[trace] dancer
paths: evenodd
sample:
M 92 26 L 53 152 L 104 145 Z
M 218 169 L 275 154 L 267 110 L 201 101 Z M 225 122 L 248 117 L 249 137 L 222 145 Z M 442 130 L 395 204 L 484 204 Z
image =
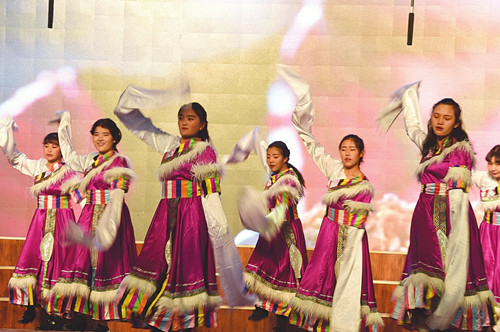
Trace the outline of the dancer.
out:
M 304 180 L 301 174 L 294 166 L 289 163 L 290 151 L 284 142 L 280 141 L 273 142 L 265 149 L 266 144 L 261 138 L 257 127 L 237 142 L 233 155 L 229 155 L 228 162 L 232 163 L 244 160 L 252 150 L 260 150 L 257 155 L 266 157 L 265 168 L 270 177 L 265 186 L 265 191 L 263 195 L 255 194 L 256 199 L 250 199 L 254 195 L 251 188 L 245 188 L 240 200 L 240 214 L 243 224 L 247 226 L 251 224 L 258 225 L 268 220 L 268 225 L 264 227 L 249 227 L 257 230 L 261 229 L 261 234 L 244 272 L 244 279 L 249 292 L 258 295 L 255 304 L 256 308 L 248 318 L 249 320 L 258 321 L 267 317 L 269 311 L 276 314 L 278 324 L 274 331 L 285 331 L 290 311 L 289 303 L 297 290 L 298 284 L 307 266 L 307 251 L 301 222 L 297 213 L 297 203 L 303 195 Z M 260 215 L 255 215 L 256 211 L 261 211 Z M 271 211 L 267 214 L 268 207 Z
M 176 90 L 150 90 L 130 85 L 123 93 L 115 109 L 115 114 L 130 130 L 147 144 L 163 155 L 158 174 L 162 185 L 162 196 L 146 236 L 142 251 L 130 275 L 122 283 L 119 295 L 122 316 L 143 322 L 163 331 L 189 330 L 198 326 L 216 327 L 216 310 L 221 302 L 217 288 L 215 273 L 216 265 L 227 302 L 231 305 L 243 305 L 250 302 L 243 296 L 242 265 L 223 212 L 219 195 L 222 169 L 217 160 L 216 152 L 209 139 L 207 113 L 199 103 L 190 103 L 182 106 L 177 114 L 180 137 L 166 133 L 153 126 L 152 122 L 141 113 L 139 108 L 157 109 L 176 95 Z M 188 87 L 179 87 L 179 94 L 188 91 Z
M 69 220 L 75 220 L 69 194 L 73 187 L 79 183 L 79 179 L 76 173 L 68 168 L 62 161 L 57 133 L 50 133 L 43 139 L 43 148 L 44 158 L 37 160 L 28 159 L 26 155 L 17 151 L 14 135 L 17 125 L 12 119 L 0 119 L 0 146 L 4 152 L 9 163 L 21 172 L 34 178 L 34 184 L 31 188 L 32 195 L 37 199 L 38 205 L 30 225 L 22 251 L 12 277 L 9 281 L 10 299 L 11 304 L 28 306 L 19 323 L 26 324 L 32 322 L 36 316 L 35 305 L 43 307 L 58 277 L 62 262 L 66 254 L 66 248 L 63 244 L 64 240 L 64 230 Z M 41 323 L 40 329 L 56 329 L 56 322 L 42 310 Z
M 360 169 L 365 152 L 363 140 L 354 134 L 346 135 L 339 144 L 340 161 L 325 152 L 324 147 L 313 137 L 311 127 L 315 117 L 308 85 L 291 67 L 280 65 L 277 70 L 297 96 L 298 102 L 292 118 L 293 123 L 308 152 L 318 167 L 328 179 L 328 190 L 322 199 L 327 208 L 317 239 L 316 246 L 300 284 L 297 293 L 291 302 L 293 309 L 290 318 L 290 323 L 311 331 L 357 331 L 369 328 L 376 330 L 383 322 L 377 310 L 372 278 L 367 234 L 364 228 L 368 215 L 374 208 L 370 203 L 374 193 L 374 188 Z
M 495 309 L 497 313 L 497 318 L 500 314 L 500 264 L 499 260 L 500 254 L 500 162 L 500 145 L 495 145 L 488 153 L 485 158 L 488 166 L 488 172 L 480 171 L 473 171 L 472 176 L 472 183 L 480 189 L 481 204 L 484 211 L 484 216 L 479 229 L 485 266 L 486 276 L 489 287 L 493 294 L 497 305 Z M 494 328 L 495 331 L 500 331 L 498 324 Z
M 57 283 L 54 287 L 48 311 L 57 314 L 69 314 L 73 312 L 87 315 L 99 321 L 94 330 L 100 332 L 108 331 L 106 321 L 119 318 L 115 299 L 120 283 L 129 273 L 136 259 L 136 253 L 134 233 L 128 208 L 124 201 L 124 194 L 128 191 L 131 180 L 135 177 L 128 158 L 118 153 L 117 146 L 121 139 L 121 132 L 114 122 L 109 118 L 100 119 L 93 124 L 91 131 L 94 145 L 97 151 L 87 155 L 77 155 L 71 144 L 70 112 L 65 111 L 57 113 L 60 118 L 59 134 L 62 153 L 69 166 L 76 171 L 84 173 L 84 177 L 75 193 L 80 198 L 86 197 L 86 202 L 77 224 L 86 235 L 90 234 L 94 239 L 92 244 L 70 246 Z M 76 319 L 73 328 L 78 329 L 85 328 L 84 316 L 78 316 L 80 320 Z
M 426 131 L 422 124 L 418 101 L 418 89 L 420 82 L 399 88 L 392 103 L 379 117 L 379 124 L 382 129 L 387 130 L 399 114 L 403 112 L 406 130 L 409 137 L 418 147 L 422 154 L 421 161 L 416 173 L 423 186 L 413 214 L 410 233 L 410 243 L 400 285 L 396 289 L 394 295 L 396 302 L 392 316 L 398 324 L 423 330 L 455 328 L 465 330 L 480 330 L 494 325 L 493 299 L 487 283 L 476 220 L 467 196 L 474 159 L 474 153 L 463 128 L 460 106 L 452 99 L 448 98 L 438 101 L 433 107 Z

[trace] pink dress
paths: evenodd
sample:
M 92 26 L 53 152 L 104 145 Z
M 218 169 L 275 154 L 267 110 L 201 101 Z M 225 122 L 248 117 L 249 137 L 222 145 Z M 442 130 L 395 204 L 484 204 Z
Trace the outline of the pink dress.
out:
M 112 151 L 100 156 L 95 153 L 84 156 L 79 156 L 71 149 L 69 130 L 69 113 L 64 112 L 59 128 L 59 138 L 63 154 L 72 168 L 84 173 L 84 177 L 75 193 L 78 197 L 87 199 L 77 224 L 88 234 L 94 237 L 102 223 L 110 222 L 103 218 L 109 208 L 121 211 L 117 219 L 119 223 L 113 242 L 109 249 L 101 251 L 81 245 L 73 245 L 67 248 L 67 252 L 58 281 L 54 287 L 47 310 L 51 314 L 67 314 L 76 312 L 88 315 L 97 320 L 108 320 L 119 319 L 118 307 L 115 299 L 120 283 L 129 273 L 136 259 L 136 251 L 134 233 L 129 210 L 123 199 L 117 200 L 113 191 L 127 192 L 130 184 L 130 180 L 136 176 L 130 168 L 130 161 L 124 156 Z
M 64 245 L 64 230 L 69 220 L 76 220 L 71 205 L 70 192 L 79 182 L 79 178 L 75 172 L 71 170 L 64 164 L 55 164 L 51 170 L 46 168 L 47 160 L 43 159 L 36 160 L 28 159 L 26 155 L 17 151 L 13 133 L 14 122 L 10 121 L 7 125 L 0 128 L 0 137 L 4 138 L 1 148 L 5 153 L 11 165 L 25 174 L 34 178 L 34 184 L 31 189 L 31 193 L 37 200 L 37 206 L 29 228 L 23 248 L 21 252 L 12 277 L 9 281 L 10 303 L 18 305 L 31 305 L 38 304 L 43 306 L 48 299 L 51 291 L 58 278 L 67 249 Z
M 305 241 L 301 222 L 298 216 L 296 204 L 303 194 L 303 189 L 293 168 L 271 176 L 266 185 L 265 193 L 268 204 L 268 208 L 272 210 L 277 204 L 286 204 L 287 208 L 284 222 L 278 234 L 270 242 L 260 236 L 244 272 L 244 278 L 248 291 L 257 295 L 256 306 L 279 315 L 289 316 L 290 310 L 289 303 L 297 290 L 298 283 L 304 274 L 308 261 Z

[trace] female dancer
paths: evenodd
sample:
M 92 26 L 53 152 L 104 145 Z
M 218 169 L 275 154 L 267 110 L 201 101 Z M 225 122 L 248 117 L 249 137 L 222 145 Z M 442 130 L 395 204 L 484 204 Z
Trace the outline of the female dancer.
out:
M 500 237 L 500 145 L 495 145 L 488 153 L 485 158 L 488 166 L 488 172 L 477 171 L 473 171 L 472 176 L 472 181 L 480 190 L 481 204 L 484 211 L 485 211 L 482 223 L 479 229 L 485 266 L 486 276 L 489 287 L 493 294 L 497 305 L 495 308 L 497 312 L 497 317 L 500 313 L 500 308 L 498 305 L 500 302 L 500 265 L 499 261 L 500 253 L 500 247 L 499 243 Z
M 244 272 L 244 279 L 249 292 L 257 295 L 254 312 L 249 316 L 249 320 L 257 321 L 267 317 L 269 312 L 274 312 L 277 316 L 278 325 L 275 331 L 285 331 L 290 311 L 289 303 L 297 290 L 298 283 L 307 267 L 307 251 L 301 222 L 297 214 L 297 203 L 303 195 L 304 180 L 301 174 L 294 166 L 289 163 L 290 151 L 284 142 L 277 141 L 270 144 L 267 149 L 258 153 L 261 157 L 266 155 L 265 169 L 270 173 L 270 177 L 265 186 L 264 200 L 253 201 L 249 192 L 245 191 L 239 204 L 243 224 L 247 226 L 256 222 L 250 219 L 268 220 L 270 225 L 261 234 Z M 237 161 L 232 154 L 227 162 L 236 162 L 246 158 L 251 151 L 265 145 L 261 139 L 256 128 L 240 140 L 236 145 L 235 150 L 248 152 Z M 270 208 L 270 214 L 258 216 L 253 215 L 252 210 L 265 211 Z M 251 142 L 253 137 L 258 142 Z
M 339 144 L 340 160 L 335 159 L 324 151 L 324 147 L 313 137 L 311 131 L 314 115 L 308 84 L 289 67 L 279 66 L 278 71 L 296 94 L 298 101 L 292 120 L 308 152 L 316 164 L 328 179 L 328 190 L 323 199 L 327 209 L 317 239 L 316 246 L 300 284 L 296 295 L 291 303 L 293 311 L 290 317 L 290 322 L 310 331 L 359 331 L 369 327 L 376 330 L 379 325 L 383 325 L 381 317 L 377 310 L 372 278 L 367 235 L 364 228 L 368 214 L 374 209 L 370 203 L 375 190 L 359 167 L 365 153 L 362 139 L 352 134 L 344 137 Z
M 468 200 L 467 193 L 471 177 L 471 171 L 474 161 L 474 154 L 466 132 L 462 129 L 461 107 L 452 99 L 447 98 L 435 103 L 426 130 L 422 124 L 418 103 L 418 83 L 406 86 L 397 91 L 395 100 L 379 117 L 379 123 L 382 129 L 387 130 L 402 110 L 407 134 L 420 150 L 423 156 L 416 172 L 422 185 L 421 193 L 413 214 L 410 235 L 410 244 L 400 286 L 396 288 L 394 295 L 396 302 L 392 316 L 398 324 L 421 329 L 442 329 L 456 328 L 466 330 L 480 330 L 494 325 L 495 320 L 492 309 L 493 299 L 488 287 L 475 216 Z
M 189 330 L 197 326 L 216 327 L 216 310 L 220 303 L 215 274 L 216 264 L 218 269 L 225 296 L 230 305 L 246 303 L 242 294 L 242 266 L 226 221 L 219 198 L 221 169 L 217 162 L 216 151 L 209 141 L 207 115 L 203 107 L 197 103 L 184 104 L 178 112 L 179 137 L 164 132 L 153 126 L 151 120 L 144 117 L 139 108 L 155 109 L 170 99 L 168 91 L 143 89 L 130 85 L 123 93 L 114 112 L 134 134 L 163 155 L 158 174 L 162 183 L 162 197 L 147 233 L 142 251 L 130 275 L 122 283 L 119 295 L 122 316 L 141 321 L 163 331 Z
M 0 146 L 6 155 L 10 164 L 21 172 L 34 178 L 34 184 L 31 189 L 31 193 L 38 200 L 38 205 L 30 225 L 22 251 L 12 277 L 9 282 L 10 300 L 12 304 L 27 306 L 27 309 L 19 322 L 25 324 L 33 321 L 36 315 L 35 304 L 43 305 L 48 300 L 50 292 L 58 277 L 62 262 L 66 254 L 66 247 L 62 245 L 64 234 L 64 230 L 69 220 L 75 219 L 71 206 L 69 194 L 72 188 L 80 182 L 76 173 L 68 168 L 62 161 L 57 133 L 50 133 L 44 138 L 43 145 L 44 159 L 34 160 L 28 159 L 26 155 L 17 151 L 13 132 L 18 129 L 13 119 L 0 119 Z M 40 329 L 55 329 L 55 322 L 47 317 L 43 317 Z
M 76 171 L 84 173 L 84 177 L 74 194 L 80 198 L 86 197 L 86 204 L 77 223 L 85 233 L 94 236 L 94 243 L 90 247 L 79 245 L 69 247 L 58 282 L 54 287 L 48 311 L 58 314 L 65 314 L 75 312 L 88 315 L 99 321 L 94 330 L 100 332 L 109 330 L 105 321 L 119 318 L 115 299 L 120 283 L 129 273 L 136 258 L 135 239 L 129 211 L 124 201 L 124 193 L 128 191 L 131 179 L 135 177 L 128 158 L 118 153 L 116 146 L 121 139 L 121 132 L 114 122 L 107 118 L 96 121 L 91 130 L 94 145 L 97 151 L 88 155 L 77 155 L 71 145 L 70 113 L 66 111 L 60 113 L 59 134 L 62 153 L 69 166 Z

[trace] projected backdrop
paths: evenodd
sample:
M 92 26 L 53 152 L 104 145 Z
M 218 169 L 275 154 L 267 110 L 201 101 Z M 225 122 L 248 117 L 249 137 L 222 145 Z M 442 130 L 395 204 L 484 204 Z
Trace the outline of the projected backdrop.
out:
M 55 1 L 54 29 L 46 29 L 47 5 L 45 1 L 0 1 L 0 116 L 12 115 L 19 125 L 18 148 L 32 158 L 42 157 L 41 142 L 45 134 L 57 129 L 47 123 L 57 109 L 70 109 L 73 118 L 74 146 L 81 154 L 93 151 L 89 130 L 95 120 L 102 117 L 115 118 L 112 111 L 120 94 L 129 83 L 152 88 L 168 88 L 181 79 L 189 79 L 191 86 L 191 99 L 204 105 L 209 115 L 209 133 L 220 154 L 227 154 L 242 135 L 258 124 L 270 140 L 283 140 L 292 148 L 291 162 L 303 171 L 308 190 L 299 210 L 309 245 L 313 247 L 324 209 L 319 202 L 326 189 L 326 180 L 306 154 L 290 122 L 295 100 L 287 85 L 276 76 L 275 64 L 282 63 L 293 65 L 310 84 L 316 111 L 313 133 L 332 155 L 337 156 L 338 141 L 347 134 L 354 133 L 365 139 L 366 153 L 362 169 L 376 187 L 375 205 L 378 211 L 370 218 L 368 227 L 371 249 L 399 251 L 406 250 L 410 218 L 420 188 L 413 174 L 419 159 L 418 151 L 406 136 L 400 119 L 386 136 L 376 130 L 375 119 L 378 112 L 388 104 L 390 92 L 404 84 L 423 79 L 420 91 L 423 119 L 427 121 L 432 103 L 445 97 L 457 99 L 464 111 L 464 123 L 476 150 L 479 169 L 486 169 L 484 157 L 488 150 L 500 141 L 500 4 L 496 1 L 462 1 L 458 7 L 454 1 L 416 1 L 413 46 L 405 45 L 409 1 L 247 1 Z M 160 195 L 156 172 L 161 157 L 125 130 L 119 151 L 130 157 L 138 177 L 126 199 L 131 209 L 137 240 L 143 239 Z M 36 203 L 27 193 L 32 181 L 10 167 L 3 155 L 0 159 L 0 236 L 24 237 Z M 236 208 L 236 198 L 241 185 L 250 184 L 262 189 L 266 177 L 256 156 L 251 156 L 246 163 L 228 167 L 223 182 L 223 203 L 233 234 L 242 230 Z M 178 99 L 162 110 L 144 110 L 160 128 L 176 134 L 176 111 L 185 100 Z M 471 190 L 471 200 L 477 201 L 477 191 Z

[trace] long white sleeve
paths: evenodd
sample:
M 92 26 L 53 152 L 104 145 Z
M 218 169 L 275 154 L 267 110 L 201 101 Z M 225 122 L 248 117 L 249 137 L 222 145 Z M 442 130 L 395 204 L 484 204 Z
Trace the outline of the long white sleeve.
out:
M 124 198 L 124 191 L 120 189 L 113 189 L 110 194 L 110 199 L 99 221 L 93 241 L 96 248 L 100 251 L 106 251 L 112 246 L 115 240 L 121 221 L 122 210 Z
M 472 173 L 471 181 L 474 185 L 480 189 L 484 189 L 494 187 L 496 187 L 498 184 L 490 175 L 489 173 L 485 171 L 481 171 L 473 170 Z
M 125 89 L 120 98 L 114 112 L 120 120 L 131 132 L 157 151 L 162 153 L 173 148 L 178 145 L 179 137 L 169 134 L 154 126 L 150 118 L 145 117 L 140 110 L 144 108 L 149 109 L 158 109 L 177 96 L 182 95 L 189 94 L 189 85 L 183 82 L 181 85 L 169 90 L 157 90 L 138 87 L 130 85 Z
M 59 125 L 58 129 L 59 143 L 62 155 L 66 164 L 73 170 L 78 172 L 83 173 L 88 166 L 92 163 L 97 153 L 92 153 L 88 155 L 77 155 L 76 151 L 73 148 L 71 142 L 72 135 L 71 122 L 71 117 L 69 111 L 58 111 L 59 121 Z
M 33 160 L 28 158 L 25 154 L 18 151 L 16 145 L 14 133 L 18 128 L 15 122 L 10 118 L 2 118 L 0 121 L 0 147 L 5 154 L 10 165 L 22 172 L 22 173 L 33 177 L 43 171 L 47 162 L 45 159 Z
M 408 136 L 417 146 L 421 150 L 427 133 L 426 129 L 422 122 L 419 104 L 419 99 L 418 90 L 420 83 L 420 81 L 403 86 L 392 94 L 393 99 L 390 105 L 383 110 L 379 115 L 377 119 L 378 125 L 382 130 L 387 131 L 401 112 L 403 112 L 405 127 Z
M 267 174 L 269 174 L 270 170 L 267 164 L 267 145 L 265 141 L 261 138 L 259 127 L 256 127 L 242 137 L 235 145 L 235 146 L 229 155 L 222 158 L 223 163 L 233 164 L 241 162 L 246 160 L 251 152 L 254 151 L 256 152 Z
M 217 270 L 219 273 L 221 286 L 226 300 L 229 306 L 246 306 L 253 305 L 253 299 L 242 294 L 244 285 L 243 280 L 243 268 L 239 254 L 228 226 L 218 192 L 206 196 L 202 197 L 202 203 L 210 237 L 214 252 Z
M 314 121 L 314 116 L 315 112 L 313 106 L 308 83 L 295 72 L 291 67 L 283 65 L 277 65 L 278 72 L 291 88 L 297 97 L 297 104 L 292 116 L 292 122 L 304 144 L 305 147 L 322 173 L 329 178 L 335 177 L 344 169 L 341 161 L 334 158 L 329 154 L 325 152 L 325 148 L 318 142 L 312 134 L 312 124 Z

